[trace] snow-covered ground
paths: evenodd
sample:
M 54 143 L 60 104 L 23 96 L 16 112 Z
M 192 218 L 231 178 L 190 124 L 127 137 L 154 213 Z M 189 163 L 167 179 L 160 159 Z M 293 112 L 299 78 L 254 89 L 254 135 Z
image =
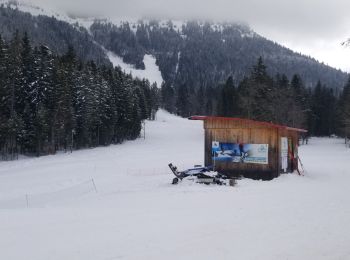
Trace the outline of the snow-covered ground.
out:
M 157 64 L 156 63 L 156 59 L 154 56 L 150 55 L 145 55 L 143 61 L 145 65 L 145 70 L 137 69 L 132 65 L 130 64 L 125 63 L 122 58 L 110 51 L 107 51 L 106 53 L 113 65 L 121 67 L 122 71 L 126 72 L 127 73 L 131 73 L 133 77 L 136 77 L 140 79 L 148 79 L 151 84 L 155 83 L 156 81 L 158 87 L 160 87 L 163 81 L 163 79 L 159 68 Z
M 311 139 L 310 145 L 301 147 L 301 155 L 308 173 L 303 177 L 294 174 L 284 175 L 270 182 L 240 180 L 237 187 L 213 186 L 185 183 L 175 186 L 170 184 L 172 177 L 166 163 L 172 162 L 183 167 L 189 167 L 203 162 L 203 135 L 202 122 L 182 119 L 160 111 L 155 122 L 146 122 L 146 138 L 119 145 L 45 157 L 23 159 L 15 162 L 0 162 L 0 259 L 33 259 L 37 260 L 58 259 L 107 259 L 279 259 L 350 259 L 350 184 L 350 150 L 345 148 L 340 139 Z

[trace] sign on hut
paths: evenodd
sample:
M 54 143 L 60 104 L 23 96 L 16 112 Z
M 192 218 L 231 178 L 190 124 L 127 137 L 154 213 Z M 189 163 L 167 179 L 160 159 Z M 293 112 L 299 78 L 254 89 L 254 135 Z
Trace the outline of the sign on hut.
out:
M 217 117 L 205 116 L 191 116 L 189 120 L 203 120 L 205 132 L 205 166 L 213 166 L 214 170 L 230 176 L 243 176 L 248 178 L 270 180 L 278 176 L 282 173 L 289 173 L 298 170 L 298 146 L 299 134 L 308 132 L 307 130 L 294 128 L 265 122 L 236 118 Z

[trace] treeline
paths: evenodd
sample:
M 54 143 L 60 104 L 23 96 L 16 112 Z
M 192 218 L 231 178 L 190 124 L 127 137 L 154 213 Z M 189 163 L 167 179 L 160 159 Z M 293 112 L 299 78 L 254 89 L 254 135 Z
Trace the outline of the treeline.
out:
M 143 119 L 153 119 L 158 107 L 158 91 L 157 87 L 144 80 L 133 79 L 130 75 L 126 75 L 119 69 L 106 66 L 98 66 L 93 62 L 83 62 L 77 58 L 73 48 L 69 48 L 65 55 L 58 56 L 51 52 L 48 47 L 42 46 L 33 48 L 27 34 L 22 37 L 17 31 L 12 40 L 7 42 L 0 37 L 0 148 L 2 159 L 15 159 L 19 154 L 36 155 L 52 154 L 59 150 L 77 149 L 117 143 L 137 138 L 140 134 Z
M 343 93 L 338 93 L 331 88 L 324 85 L 319 81 L 314 88 L 306 88 L 300 75 L 294 75 L 290 80 L 286 75 L 278 74 L 273 78 L 269 75 L 262 59 L 263 58 L 259 58 L 257 63 L 251 70 L 250 74 L 246 77 L 236 86 L 232 77 L 229 77 L 225 83 L 215 87 L 200 87 L 196 89 L 186 84 L 183 84 L 176 88 L 168 84 L 163 84 L 161 89 L 162 97 L 162 106 L 169 111 L 184 117 L 196 114 L 246 118 L 287 125 L 293 127 L 309 129 L 309 135 L 322 136 L 328 136 L 332 134 L 342 135 L 346 134 L 345 130 L 350 133 L 350 81 L 346 86 Z

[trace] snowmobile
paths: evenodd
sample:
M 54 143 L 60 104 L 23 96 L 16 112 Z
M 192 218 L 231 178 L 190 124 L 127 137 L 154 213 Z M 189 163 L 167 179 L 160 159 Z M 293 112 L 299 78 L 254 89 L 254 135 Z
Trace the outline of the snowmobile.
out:
M 176 177 L 173 179 L 172 184 L 178 184 L 178 182 L 184 180 L 182 179 L 188 178 L 194 180 L 195 182 L 210 185 L 208 184 L 227 185 L 234 186 L 236 182 L 235 183 L 235 179 L 228 178 L 228 177 L 222 174 L 213 171 L 213 167 L 194 166 L 194 168 L 189 169 L 181 171 L 177 170 L 179 169 L 171 163 L 168 165 L 171 170 Z

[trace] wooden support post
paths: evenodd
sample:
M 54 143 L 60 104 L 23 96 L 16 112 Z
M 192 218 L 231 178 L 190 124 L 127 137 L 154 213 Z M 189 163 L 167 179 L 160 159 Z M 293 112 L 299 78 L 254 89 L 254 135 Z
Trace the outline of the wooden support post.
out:
M 26 194 L 26 203 L 28 209 L 29 207 L 29 201 L 28 194 Z

